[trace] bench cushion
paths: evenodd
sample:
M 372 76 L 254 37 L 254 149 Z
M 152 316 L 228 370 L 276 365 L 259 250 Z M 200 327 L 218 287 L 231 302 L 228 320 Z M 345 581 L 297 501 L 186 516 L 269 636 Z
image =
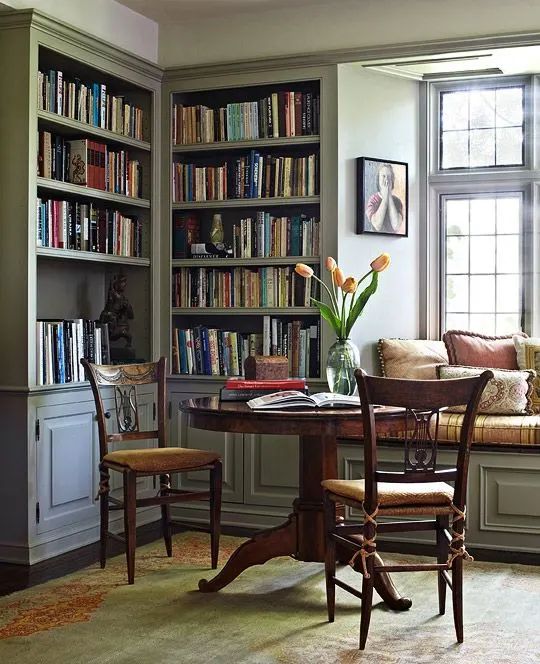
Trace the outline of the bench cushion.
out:
M 540 446 L 540 415 L 477 415 L 473 435 L 473 441 L 475 445 L 489 444 L 531 446 Z M 447 440 L 453 442 L 459 442 L 460 429 L 464 414 L 441 413 L 439 421 L 439 440 Z

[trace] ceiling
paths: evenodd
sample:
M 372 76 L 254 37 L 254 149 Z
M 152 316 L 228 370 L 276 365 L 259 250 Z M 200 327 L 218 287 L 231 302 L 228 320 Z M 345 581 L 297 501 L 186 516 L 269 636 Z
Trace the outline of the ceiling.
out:
M 215 18 L 220 16 L 225 19 L 232 15 L 242 13 L 264 11 L 295 7 L 309 7 L 315 5 L 333 4 L 332 0 L 116 0 L 121 4 L 144 16 L 160 23 L 170 22 L 177 23 L 187 22 L 194 19 Z

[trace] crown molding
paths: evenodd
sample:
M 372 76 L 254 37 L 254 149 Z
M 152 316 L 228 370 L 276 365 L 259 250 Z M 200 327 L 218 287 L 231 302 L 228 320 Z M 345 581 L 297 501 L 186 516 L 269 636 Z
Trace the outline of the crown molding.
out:
M 95 55 L 97 51 L 101 56 L 134 72 L 161 82 L 163 74 L 163 68 L 152 62 L 118 47 L 112 45 L 108 42 L 96 36 L 91 36 L 77 28 L 72 26 L 35 9 L 20 10 L 0 12 L 0 29 L 33 28 L 47 34 L 60 39 L 66 43 Z
M 252 59 L 165 68 L 163 80 L 168 81 L 201 77 L 301 67 L 316 67 L 372 60 L 376 61 L 391 58 L 416 57 L 479 50 L 531 46 L 540 45 L 540 32 L 532 32 L 453 39 L 412 42 L 371 47 L 330 50 L 294 55 Z

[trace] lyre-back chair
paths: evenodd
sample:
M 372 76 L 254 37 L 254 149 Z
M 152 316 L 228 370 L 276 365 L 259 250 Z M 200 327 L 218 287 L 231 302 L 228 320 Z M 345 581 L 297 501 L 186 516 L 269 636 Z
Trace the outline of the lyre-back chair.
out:
M 323 484 L 326 537 L 326 578 L 328 617 L 330 622 L 334 622 L 336 585 L 361 598 L 360 649 L 364 650 L 369 628 L 375 574 L 382 572 L 436 571 L 438 575 L 439 614 L 445 613 L 446 584 L 452 589 L 454 623 L 458 642 L 463 642 L 462 576 L 463 558 L 470 558 L 464 546 L 464 529 L 468 468 L 474 423 L 483 390 L 493 375 L 489 370 L 476 377 L 441 380 L 412 380 L 374 377 L 359 369 L 355 373 L 359 389 L 363 420 L 364 480 L 325 480 Z M 379 565 L 375 563 L 377 533 L 436 530 L 437 564 L 421 564 Z M 382 406 L 395 406 L 406 409 L 407 424 L 403 435 L 404 465 L 402 472 L 387 472 L 379 469 L 377 462 L 377 421 L 374 404 Z M 438 417 L 442 408 L 466 405 L 461 431 L 455 468 L 437 470 Z M 362 593 L 336 577 L 336 543 L 352 551 L 350 564 L 362 574 Z M 362 523 L 336 522 L 336 504 L 349 506 L 360 510 L 363 516 Z M 376 518 L 381 517 L 409 517 L 408 521 L 378 522 Z M 422 520 L 410 520 L 417 516 L 429 518 Z
M 161 520 L 167 555 L 172 557 L 172 542 L 170 505 L 178 502 L 198 500 L 210 500 L 211 565 L 216 569 L 219 549 L 222 473 L 222 466 L 219 454 L 215 452 L 168 446 L 166 421 L 166 358 L 162 357 L 158 362 L 121 365 L 97 365 L 81 360 L 92 389 L 96 405 L 100 451 L 100 480 L 99 489 L 100 511 L 100 567 L 105 568 L 108 536 L 119 537 L 109 532 L 109 510 L 124 510 L 124 538 L 126 547 L 128 582 L 134 584 L 134 574 L 136 539 L 136 507 L 161 505 Z M 140 431 L 136 386 L 157 383 L 157 401 L 156 408 L 157 428 L 150 431 Z M 199 470 L 210 470 L 210 491 L 188 491 L 171 488 L 171 474 Z M 155 497 L 136 498 L 137 477 L 159 476 L 160 484 Z M 112 420 L 110 412 L 105 409 L 100 392 L 100 387 L 109 387 L 114 389 L 116 433 L 108 431 L 107 422 Z M 109 444 L 140 440 L 157 439 L 159 446 L 134 449 L 123 449 L 109 452 Z M 109 479 L 111 470 L 121 473 L 123 477 L 123 501 L 110 495 Z

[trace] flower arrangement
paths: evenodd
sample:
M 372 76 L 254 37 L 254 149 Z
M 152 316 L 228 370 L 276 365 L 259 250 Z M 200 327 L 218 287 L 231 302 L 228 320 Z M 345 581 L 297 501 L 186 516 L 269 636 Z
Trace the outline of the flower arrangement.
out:
M 311 298 L 312 303 L 320 310 L 322 316 L 332 326 L 338 340 L 345 340 L 349 337 L 352 327 L 362 312 L 369 298 L 376 292 L 378 284 L 378 274 L 386 269 L 390 263 L 390 257 L 388 253 L 383 253 L 371 262 L 369 271 L 358 280 L 351 276 L 345 278 L 344 273 L 331 256 L 326 259 L 325 268 L 332 274 L 332 290 L 320 279 L 315 275 L 312 268 L 302 263 L 298 263 L 295 268 L 296 273 L 307 279 L 314 278 L 320 283 L 329 295 L 329 304 Z M 361 283 L 371 275 L 371 281 L 363 291 L 358 295 L 358 289 Z

